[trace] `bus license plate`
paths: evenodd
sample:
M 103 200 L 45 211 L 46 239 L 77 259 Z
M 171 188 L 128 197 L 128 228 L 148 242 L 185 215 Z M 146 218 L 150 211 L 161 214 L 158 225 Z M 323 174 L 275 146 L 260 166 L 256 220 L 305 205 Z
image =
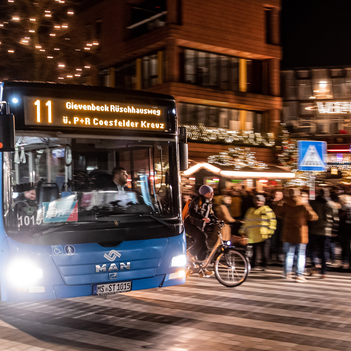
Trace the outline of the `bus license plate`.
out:
M 93 294 L 95 295 L 99 295 L 112 294 L 126 292 L 131 291 L 132 283 L 130 282 L 122 282 L 118 283 L 105 284 L 95 285 L 94 287 Z

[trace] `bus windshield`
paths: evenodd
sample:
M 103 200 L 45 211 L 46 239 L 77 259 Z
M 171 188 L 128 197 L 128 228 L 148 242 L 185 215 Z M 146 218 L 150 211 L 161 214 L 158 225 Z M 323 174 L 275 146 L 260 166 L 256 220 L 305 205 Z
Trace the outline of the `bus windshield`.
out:
M 177 215 L 177 194 L 172 194 L 178 188 L 171 183 L 177 182 L 176 166 L 169 163 L 176 159 L 176 143 L 159 139 L 145 141 L 106 136 L 106 139 L 96 139 L 92 137 L 62 138 L 43 133 L 38 136 L 16 134 L 16 148 L 14 152 L 4 153 L 4 211 L 5 223 L 9 234 L 23 232 L 36 233 L 53 229 L 60 224 L 74 228 L 79 228 L 80 224 L 97 223 L 109 225 L 124 216 L 130 218 L 129 222 L 133 223 L 134 219 L 149 216 L 164 221 Z M 115 176 L 116 172 L 123 177 Z

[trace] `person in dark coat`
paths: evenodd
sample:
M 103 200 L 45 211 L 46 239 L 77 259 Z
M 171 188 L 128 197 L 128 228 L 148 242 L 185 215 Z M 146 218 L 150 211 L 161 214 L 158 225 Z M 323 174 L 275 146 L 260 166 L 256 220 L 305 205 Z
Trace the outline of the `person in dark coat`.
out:
M 306 280 L 303 275 L 305 267 L 306 253 L 306 247 L 309 239 L 308 236 L 308 222 L 317 220 L 318 216 L 308 204 L 302 202 L 299 189 L 289 189 L 289 196 L 284 198 L 283 202 L 280 202 L 275 208 L 275 212 L 278 217 L 282 218 L 282 233 L 283 249 L 285 258 L 283 264 L 283 276 L 289 280 L 292 280 L 292 270 L 295 254 L 297 257 L 296 281 L 301 282 L 307 281 Z
M 329 189 L 319 189 L 317 199 L 310 202 L 312 208 L 318 215 L 318 220 L 310 223 L 309 229 L 310 237 L 310 247 L 312 263 L 312 267 L 310 273 L 312 276 L 316 271 L 316 265 L 318 258 L 318 250 L 321 254 L 321 278 L 325 278 L 327 270 L 327 263 L 329 259 L 331 238 L 333 233 L 333 228 L 339 223 L 338 212 L 330 199 L 330 194 Z
M 339 196 L 341 207 L 339 210 L 339 223 L 338 240 L 342 250 L 342 260 L 343 266 L 342 264 L 343 269 L 350 269 L 350 250 L 351 228 L 351 196 L 347 195 L 341 195 Z

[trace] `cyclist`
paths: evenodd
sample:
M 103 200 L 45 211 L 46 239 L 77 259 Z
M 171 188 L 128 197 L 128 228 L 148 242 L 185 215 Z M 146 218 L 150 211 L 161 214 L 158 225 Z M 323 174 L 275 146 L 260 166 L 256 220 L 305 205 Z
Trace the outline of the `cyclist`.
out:
M 188 259 L 193 262 L 195 257 L 201 261 L 205 259 L 208 251 L 207 236 L 204 230 L 207 225 L 216 224 L 217 219 L 212 210 L 212 201 L 214 193 L 212 187 L 206 185 L 202 185 L 199 190 L 199 195 L 195 196 L 189 205 L 188 212 L 184 222 L 186 232 L 193 240 L 193 245 L 190 251 L 190 258 L 188 254 Z M 205 270 L 200 271 L 200 277 L 209 276 L 215 273 L 213 272 Z

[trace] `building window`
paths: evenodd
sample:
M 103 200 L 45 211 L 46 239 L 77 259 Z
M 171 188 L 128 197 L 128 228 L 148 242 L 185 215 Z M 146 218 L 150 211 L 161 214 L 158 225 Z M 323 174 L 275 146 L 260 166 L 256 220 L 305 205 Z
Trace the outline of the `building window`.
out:
M 224 55 L 188 49 L 183 50 L 182 55 L 184 58 L 184 65 L 180 68 L 183 70 L 182 74 L 181 81 L 186 83 L 195 84 L 199 86 L 210 87 L 223 90 L 238 91 L 239 72 L 238 63 L 239 62 L 238 58 Z
M 264 86 L 267 82 L 266 83 L 263 79 L 264 76 L 267 77 L 267 74 L 264 74 L 264 69 L 266 69 L 267 65 L 263 66 L 263 61 L 255 60 L 246 60 L 247 62 L 247 92 L 253 93 L 262 94 L 264 90 Z
M 124 63 L 118 66 L 113 67 L 114 75 L 114 87 L 122 89 L 146 89 L 154 86 L 160 83 L 159 78 L 159 74 L 164 75 L 164 71 L 159 72 L 159 66 L 160 64 L 163 71 L 164 66 L 163 62 L 158 62 L 164 60 L 164 56 L 161 50 L 157 55 L 157 53 L 146 56 L 144 56 L 139 59 Z M 106 75 L 107 70 L 101 71 L 102 76 Z M 141 62 L 140 63 L 138 72 L 137 65 L 137 61 Z M 103 84 L 106 85 L 108 81 L 108 76 Z M 137 72 L 141 73 L 137 76 Z
M 228 117 L 228 124 L 226 128 L 232 130 L 239 130 L 241 129 L 240 122 L 240 112 L 239 110 L 229 109 L 224 109 L 222 110 L 227 111 Z
M 312 71 L 311 69 L 313 88 L 313 96 L 317 99 L 332 99 L 333 95 L 332 82 L 326 69 L 313 69 Z
M 95 38 L 98 42 L 99 41 L 101 40 L 102 26 L 102 21 L 103 20 L 100 19 L 96 20 L 95 25 Z
M 303 79 L 305 80 L 300 80 L 297 82 L 298 94 L 298 99 L 301 100 L 305 100 L 310 99 L 310 98 L 312 95 L 312 87 L 311 80 L 307 79 Z
M 154 86 L 158 84 L 158 65 L 157 54 L 155 54 L 148 56 L 144 56 L 142 59 L 142 88 L 145 89 Z
M 346 88 L 345 79 L 343 78 L 332 78 L 333 94 L 334 98 L 337 99 L 341 99 L 346 98 Z
M 155 29 L 166 25 L 166 17 L 167 13 L 166 8 L 166 0 L 145 0 L 140 3 L 131 5 L 131 20 L 129 25 L 127 28 L 130 32 L 130 37 L 133 38 L 139 36 Z
M 115 68 L 114 73 L 115 71 L 115 86 L 116 88 L 125 89 L 136 89 L 136 68 L 135 61 L 133 61 L 125 64 L 121 66 Z
M 92 42 L 94 34 L 93 36 L 93 29 L 92 25 L 87 25 L 85 26 L 84 35 L 84 40 L 87 42 Z
M 266 7 L 265 9 L 264 7 L 265 19 L 265 40 L 267 44 L 273 44 L 273 13 L 272 8 L 268 7 Z
M 209 128 L 221 128 L 231 130 L 241 130 L 240 110 L 236 109 L 231 109 L 213 106 L 185 103 L 179 103 L 180 125 L 197 125 L 201 124 Z M 264 117 L 262 112 L 246 111 L 245 130 L 252 130 L 256 132 L 265 133 L 267 132 Z
M 196 67 L 195 54 L 196 52 L 192 50 L 185 50 L 185 68 L 185 82 L 195 84 L 196 80 L 195 67 Z

